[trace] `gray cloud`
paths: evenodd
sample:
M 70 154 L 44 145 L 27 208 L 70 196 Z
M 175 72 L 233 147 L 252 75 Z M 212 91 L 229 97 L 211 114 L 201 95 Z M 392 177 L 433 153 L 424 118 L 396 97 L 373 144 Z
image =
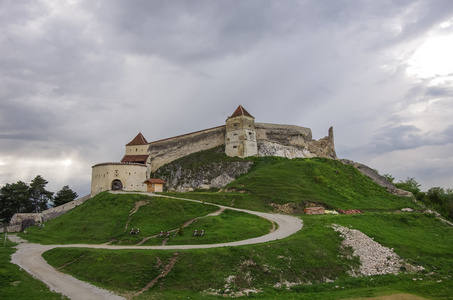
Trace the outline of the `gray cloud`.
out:
M 62 186 L 73 181 L 86 188 L 92 164 L 121 159 L 125 145 L 141 130 L 149 141 L 220 125 L 240 103 L 261 122 L 286 123 L 312 127 L 315 139 L 325 136 L 329 126 L 334 125 L 338 155 L 373 163 L 372 158 L 406 150 L 411 155 L 427 146 L 445 148 L 451 144 L 452 128 L 448 115 L 452 110 L 453 91 L 448 83 L 432 85 L 430 79 L 412 78 L 406 74 L 407 62 L 404 55 L 409 56 L 438 24 L 453 17 L 453 3 L 447 0 L 429 1 L 376 1 L 372 2 L 330 1 L 299 1 L 267 2 L 255 0 L 238 2 L 226 1 L 83 1 L 73 2 L 17 1 L 7 0 L 0 4 L 0 175 L 0 183 L 32 179 L 27 177 L 41 170 Z M 65 157 L 71 158 L 73 171 L 69 177 L 67 169 L 55 167 Z M 29 160 L 19 170 L 6 162 L 25 157 Z M 443 153 L 443 159 L 448 160 L 448 154 Z M 386 164 L 376 158 L 376 164 Z

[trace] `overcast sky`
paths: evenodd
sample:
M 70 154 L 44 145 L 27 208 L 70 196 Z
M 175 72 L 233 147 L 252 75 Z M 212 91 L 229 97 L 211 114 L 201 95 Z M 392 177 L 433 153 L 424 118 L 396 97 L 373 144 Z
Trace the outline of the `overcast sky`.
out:
M 327 136 L 329 126 L 333 126 L 337 156 L 366 164 L 383 174 L 388 173 L 401 180 L 414 176 L 424 191 L 434 186 L 453 187 L 453 0 L 305 1 L 231 1 L 156 1 L 142 0 L 32 1 L 0 0 L 0 185 L 20 180 L 28 182 L 39 174 L 49 181 L 48 190 L 57 191 L 67 184 L 81 195 L 89 194 L 92 165 L 102 162 L 120 161 L 126 145 L 140 130 L 148 141 L 156 140 L 221 125 L 240 103 L 260 122 L 297 125 L 311 128 L 315 139 Z

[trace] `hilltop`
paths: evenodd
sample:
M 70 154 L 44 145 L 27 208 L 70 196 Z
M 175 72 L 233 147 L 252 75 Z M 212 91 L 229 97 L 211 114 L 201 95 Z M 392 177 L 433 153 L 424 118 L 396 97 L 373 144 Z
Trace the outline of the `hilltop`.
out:
M 435 299 L 448 299 L 452 293 L 453 247 L 453 230 L 431 215 L 418 212 L 401 212 L 402 208 L 421 209 L 411 198 L 392 195 L 355 168 L 336 160 L 321 158 L 288 159 L 279 157 L 232 158 L 215 149 L 184 157 L 162 167 L 159 174 L 171 181 L 172 176 L 180 174 L 176 184 L 187 184 L 194 178 L 200 182 L 207 182 L 219 176 L 228 164 L 248 164 L 248 170 L 235 178 L 224 188 L 198 189 L 185 193 L 169 192 L 165 195 L 202 200 L 200 203 L 128 193 L 122 194 L 101 193 L 62 216 L 46 222 L 45 228 L 31 228 L 22 237 L 31 241 L 48 244 L 89 243 L 93 244 L 110 243 L 116 245 L 159 245 L 165 240 L 156 236 L 161 230 L 174 230 L 166 243 L 174 245 L 185 244 L 207 244 L 240 240 L 263 235 L 273 230 L 273 223 L 255 216 L 227 210 L 219 212 L 211 203 L 266 212 L 290 213 L 303 219 L 303 229 L 284 239 L 261 244 L 211 249 L 173 250 L 116 250 L 73 248 L 55 248 L 44 253 L 44 258 L 59 270 L 132 299 L 214 298 L 249 294 L 264 299 L 284 298 L 291 299 L 342 299 L 352 297 L 408 293 Z M 359 276 L 361 262 L 335 226 L 359 230 L 389 251 L 389 263 L 394 264 L 393 271 L 384 275 Z M 311 205 L 322 206 L 328 209 L 360 209 L 364 213 L 352 215 L 305 215 L 300 212 Z M 195 237 L 191 234 L 197 229 L 206 229 L 204 237 Z M 132 235 L 128 232 L 132 228 L 140 228 L 140 234 Z M 222 165 L 218 175 L 211 165 Z M 144 237 L 153 237 L 143 242 Z
M 345 164 L 338 160 L 317 157 L 313 158 L 301 158 L 291 159 L 280 157 L 250 157 L 242 159 L 229 157 L 224 154 L 221 148 L 215 148 L 183 157 L 162 167 L 152 175 L 163 179 L 169 183 L 170 190 L 196 190 L 196 193 L 183 193 L 196 199 L 231 206 L 263 211 L 276 211 L 284 205 L 289 213 L 301 213 L 305 207 L 316 205 L 322 205 L 327 209 L 359 209 L 369 211 L 398 210 L 404 208 L 418 208 L 411 198 L 398 196 L 391 194 L 383 187 L 364 175 L 351 165 Z M 220 178 L 229 178 L 229 183 L 221 189 L 213 183 Z M 211 187 L 211 190 L 201 190 L 202 187 Z

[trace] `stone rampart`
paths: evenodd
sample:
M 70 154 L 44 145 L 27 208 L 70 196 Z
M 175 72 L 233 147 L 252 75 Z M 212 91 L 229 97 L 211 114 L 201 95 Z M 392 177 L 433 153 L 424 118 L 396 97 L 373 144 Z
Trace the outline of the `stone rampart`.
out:
M 78 206 L 91 199 L 91 195 L 87 195 L 57 207 L 48 209 L 40 213 L 18 213 L 14 214 L 10 221 L 10 224 L 6 227 L 7 232 L 19 232 L 23 230 L 23 222 L 26 220 L 33 220 L 35 224 L 44 222 L 51 219 L 55 218 Z M 2 232 L 5 230 L 1 227 L 0 232 Z
M 258 156 L 280 156 L 290 158 L 326 157 L 336 159 L 333 138 L 333 130 L 329 128 L 329 135 L 319 140 L 313 140 L 311 129 L 304 127 L 293 125 L 287 125 L 263 123 L 256 123 L 255 131 L 258 148 Z M 150 167 L 152 173 L 164 165 L 182 157 L 190 154 L 220 146 L 225 144 L 226 126 L 221 126 L 212 128 L 162 140 L 149 143 L 149 151 L 151 160 Z
M 318 140 L 313 140 L 311 129 L 309 128 L 292 125 L 285 125 L 262 123 L 257 123 L 256 128 L 258 147 L 258 156 L 280 156 L 290 158 L 290 159 L 295 158 L 324 157 L 333 159 L 337 158 L 334 146 L 333 131 L 332 127 L 329 129 L 328 136 Z
M 151 156 L 151 172 L 155 172 L 158 168 L 177 159 L 190 154 L 220 146 L 225 144 L 225 125 L 213 128 L 199 131 L 154 142 L 151 142 L 149 146 L 149 152 Z
M 272 142 L 276 142 L 285 145 L 290 145 L 295 142 L 301 138 L 305 141 L 312 141 L 312 133 L 310 128 L 293 125 L 270 124 L 268 123 L 255 123 L 256 132 L 256 136 L 257 140 L 264 140 Z
M 88 200 L 91 199 L 91 195 L 86 195 L 86 196 L 79 198 L 75 200 L 56 207 L 46 210 L 41 213 L 43 222 L 57 217 L 78 206 L 82 204 Z

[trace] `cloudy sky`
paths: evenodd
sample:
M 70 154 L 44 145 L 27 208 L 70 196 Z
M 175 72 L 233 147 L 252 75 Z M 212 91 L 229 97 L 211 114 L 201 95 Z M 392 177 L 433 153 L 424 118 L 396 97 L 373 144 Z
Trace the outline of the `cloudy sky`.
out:
M 92 165 L 102 162 L 119 161 L 124 153 L 124 146 L 140 131 L 151 141 L 221 125 L 240 103 L 260 122 L 298 125 L 311 128 L 315 139 L 325 137 L 330 126 L 334 126 L 337 156 L 366 164 L 383 174 L 388 173 L 401 180 L 414 176 L 424 191 L 434 186 L 453 187 L 453 0 L 422 0 L 368 1 L 362 0 L 311 1 L 199 0 L 195 1 L 95 0 L 80 1 L 0 0 L 0 185 L 21 180 L 27 182 L 39 174 L 49 181 L 48 189 L 56 191 L 67 184 L 81 195 L 89 193 Z

